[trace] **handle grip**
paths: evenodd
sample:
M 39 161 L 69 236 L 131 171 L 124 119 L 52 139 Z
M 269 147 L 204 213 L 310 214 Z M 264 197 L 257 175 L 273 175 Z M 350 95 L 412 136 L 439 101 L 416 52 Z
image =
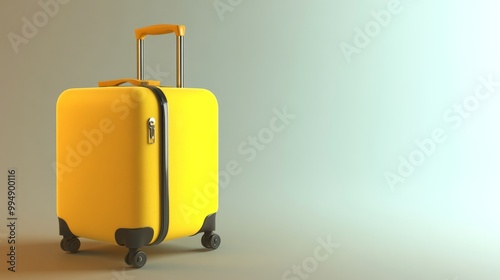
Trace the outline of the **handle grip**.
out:
M 146 36 L 151 35 L 160 35 L 164 34 L 175 33 L 177 39 L 176 54 L 176 63 L 177 83 L 177 87 L 181 88 L 184 87 L 184 45 L 185 25 L 159 24 L 136 29 L 135 32 L 137 43 L 137 80 L 144 80 L 144 60 L 144 40 Z
M 164 34 L 175 33 L 176 36 L 184 36 L 185 34 L 185 27 L 184 25 L 162 24 L 157 24 L 159 25 L 154 25 L 136 29 L 135 32 L 136 38 L 137 40 L 141 40 L 145 39 L 146 36 L 151 35 L 162 35 Z

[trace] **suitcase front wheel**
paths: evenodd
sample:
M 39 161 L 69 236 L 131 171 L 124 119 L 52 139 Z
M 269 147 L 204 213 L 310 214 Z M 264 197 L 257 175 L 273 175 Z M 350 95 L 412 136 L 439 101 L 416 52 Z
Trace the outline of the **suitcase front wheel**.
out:
M 135 268 L 140 268 L 144 266 L 146 264 L 147 260 L 147 256 L 145 252 L 132 249 L 130 249 L 124 260 L 127 265 L 132 266 Z
M 60 245 L 62 250 L 65 251 L 72 253 L 77 253 L 79 250 L 81 244 L 79 239 L 75 236 L 71 236 L 73 237 L 65 237 L 61 240 Z

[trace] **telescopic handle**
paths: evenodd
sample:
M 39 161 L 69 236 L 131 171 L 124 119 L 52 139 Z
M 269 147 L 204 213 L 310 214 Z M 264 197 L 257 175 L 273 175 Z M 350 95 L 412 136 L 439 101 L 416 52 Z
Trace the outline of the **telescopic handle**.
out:
M 176 37 L 176 65 L 177 87 L 181 88 L 184 87 L 184 45 L 185 25 L 162 24 L 139 28 L 135 30 L 135 32 L 137 43 L 137 80 L 144 80 L 145 73 L 144 62 L 144 40 L 146 36 L 151 35 L 160 35 L 172 33 L 175 33 Z

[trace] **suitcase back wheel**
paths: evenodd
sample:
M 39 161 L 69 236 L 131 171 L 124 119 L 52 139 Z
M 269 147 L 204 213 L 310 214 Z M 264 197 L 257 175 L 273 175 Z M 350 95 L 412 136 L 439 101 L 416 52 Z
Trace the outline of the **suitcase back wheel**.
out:
M 221 239 L 219 235 L 215 233 L 211 232 L 205 232 L 203 236 L 202 237 L 201 242 L 204 247 L 208 249 L 217 249 L 219 246 L 221 242 Z

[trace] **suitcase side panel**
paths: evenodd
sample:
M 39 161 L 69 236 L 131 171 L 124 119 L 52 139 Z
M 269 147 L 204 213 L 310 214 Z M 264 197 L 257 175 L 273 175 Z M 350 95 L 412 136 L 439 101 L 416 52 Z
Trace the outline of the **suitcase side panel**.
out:
M 157 237 L 160 226 L 160 208 L 159 189 L 160 181 L 158 140 L 155 144 L 148 144 L 147 120 L 152 117 L 159 121 L 158 103 L 155 96 L 149 89 L 138 87 L 110 87 L 106 88 L 72 89 L 61 94 L 57 104 L 56 146 L 57 170 L 57 213 L 60 218 L 65 220 L 72 232 L 77 236 L 115 243 L 115 232 L 120 228 L 136 228 L 151 227 L 154 231 L 153 242 Z M 157 128 L 164 127 L 159 122 Z
M 217 212 L 218 208 L 218 107 L 216 98 L 209 90 L 197 89 L 161 88 L 167 97 L 168 107 L 168 169 L 169 191 L 169 228 L 166 240 L 194 235 L 200 230 L 207 216 Z

